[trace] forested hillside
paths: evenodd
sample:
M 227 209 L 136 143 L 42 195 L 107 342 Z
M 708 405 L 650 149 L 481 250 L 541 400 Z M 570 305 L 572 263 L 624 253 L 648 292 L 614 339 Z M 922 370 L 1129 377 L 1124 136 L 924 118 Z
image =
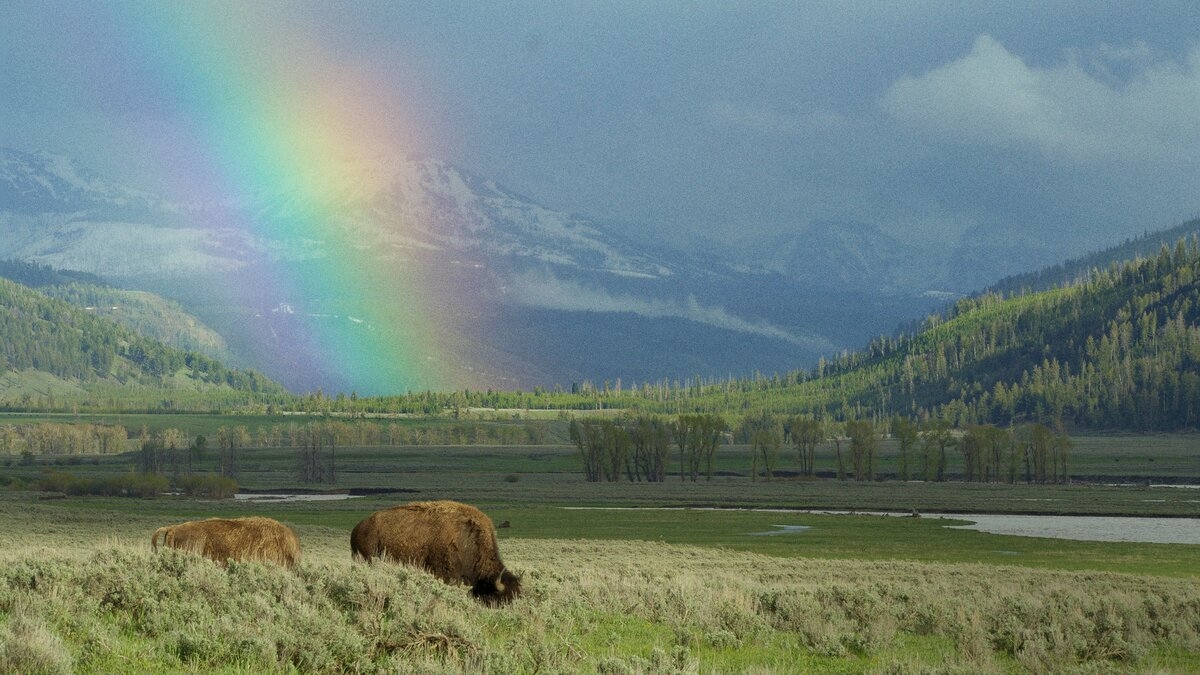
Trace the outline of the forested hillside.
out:
M 384 398 L 315 395 L 278 398 L 276 403 L 314 411 L 440 413 L 460 414 L 472 408 L 593 410 L 602 408 L 665 413 L 716 413 L 733 422 L 758 413 L 813 416 L 833 420 L 887 420 L 894 417 L 939 418 L 954 426 L 1034 422 L 1092 429 L 1175 430 L 1200 428 L 1200 240 L 1194 237 L 1163 248 L 1155 255 L 1088 271 L 1074 284 L 1009 296 L 994 292 L 960 301 L 947 313 L 931 317 L 914 333 L 878 339 L 864 349 L 821 362 L 816 368 L 769 376 L 681 381 L 578 383 L 552 390 L 424 392 Z M 70 381 L 107 381 L 163 387 L 183 377 L 189 382 L 282 394 L 280 389 L 257 373 L 227 369 L 214 359 L 169 348 L 87 312 L 5 280 L 0 283 L 0 334 L 6 371 L 41 371 Z
M 1112 247 L 1092 253 L 1049 267 L 1031 272 L 1007 277 L 992 285 L 989 291 L 1009 295 L 1022 292 L 1046 290 L 1054 287 L 1072 283 L 1096 268 L 1105 269 L 1112 264 L 1156 255 L 1163 246 L 1172 247 L 1180 240 L 1200 235 L 1200 219 L 1195 219 L 1166 230 L 1145 234 Z
M 1179 241 L 1173 248 L 1164 246 L 1156 256 L 1094 270 L 1075 284 L 1006 299 L 995 293 L 960 301 L 946 317 L 931 319 L 924 330 L 911 339 L 875 341 L 869 350 L 836 363 L 834 379 L 854 380 L 856 374 L 867 375 L 864 387 L 854 395 L 855 403 L 883 411 L 908 412 L 937 411 L 955 423 L 1024 421 L 1065 422 L 1084 427 L 1159 430 L 1195 428 L 1200 418 L 1200 252 L 1196 239 Z
M 169 387 L 181 384 L 202 387 L 226 387 L 247 392 L 282 392 L 280 387 L 256 372 L 228 369 L 218 361 L 197 353 L 177 350 L 60 300 L 49 297 L 9 280 L 0 279 L 0 356 L 4 371 L 22 373 L 34 371 L 75 383 L 105 382 L 128 387 Z
M 618 382 L 576 384 L 570 391 L 428 393 L 397 398 L 364 400 L 353 405 L 383 409 L 432 410 L 442 407 L 556 408 L 573 409 L 622 408 L 661 412 L 713 412 L 736 418 L 751 413 L 810 414 L 839 420 L 940 417 L 952 424 L 1038 422 L 1101 429 L 1170 430 L 1197 428 L 1200 421 L 1200 248 L 1195 238 L 1162 248 L 1157 255 L 1092 270 L 1078 283 L 1007 297 L 995 292 L 963 300 L 945 314 L 931 317 L 913 334 L 876 339 L 866 349 L 821 362 L 816 369 L 745 379 L 666 381 L 628 385 Z
M 23 261 L 7 260 L 0 262 L 0 276 L 32 288 L 45 295 L 63 300 L 113 321 L 142 335 L 179 350 L 194 351 L 227 363 L 231 356 L 224 338 L 176 303 L 150 292 L 118 288 L 93 275 L 67 270 L 57 270 L 48 266 Z

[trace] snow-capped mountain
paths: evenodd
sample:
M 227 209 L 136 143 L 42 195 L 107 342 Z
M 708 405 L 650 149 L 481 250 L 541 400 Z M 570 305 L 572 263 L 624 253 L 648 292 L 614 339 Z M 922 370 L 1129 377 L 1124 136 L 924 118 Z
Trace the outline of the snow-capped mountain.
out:
M 0 220 L 7 236 L 0 244 L 0 256 L 29 259 L 65 269 L 76 269 L 106 276 L 184 276 L 204 270 L 234 270 L 253 263 L 258 256 L 291 255 L 321 257 L 322 240 L 300 243 L 283 238 L 273 239 L 223 224 L 250 219 L 284 225 L 319 213 L 328 236 L 373 251 L 413 248 L 509 258 L 624 276 L 659 277 L 671 275 L 670 267 L 612 234 L 600 231 L 585 219 L 540 207 L 488 181 L 435 161 L 392 158 L 345 165 L 338 171 L 324 173 L 322 190 L 282 188 L 272 193 L 236 196 L 219 204 L 182 205 L 104 180 L 63 157 L 0 149 Z
M 586 219 L 541 207 L 502 188 L 495 183 L 434 160 L 391 157 L 344 165 L 317 177 L 324 189 L 306 192 L 286 189 L 257 202 L 258 217 L 284 222 L 308 217 L 313 209 L 332 214 L 342 239 L 352 239 L 366 250 L 417 248 L 512 259 L 617 275 L 648 277 L 670 276 L 671 268 L 610 232 L 601 231 Z
M 855 346 L 925 312 L 929 300 L 897 299 L 853 288 L 815 293 L 796 281 L 803 256 L 788 252 L 794 267 L 782 270 L 631 241 L 592 220 L 542 207 L 484 178 L 431 159 L 394 157 L 322 167 L 319 174 L 296 176 L 295 185 L 278 185 L 256 194 L 229 195 L 216 203 L 180 204 L 108 181 L 61 157 L 0 149 L 0 259 L 11 258 L 95 274 L 125 287 L 150 290 L 179 301 L 227 337 L 237 365 L 253 366 L 298 390 L 317 388 L 379 393 L 314 367 L 315 357 L 302 354 L 272 308 L 324 302 L 322 314 L 337 313 L 336 298 L 273 297 L 268 287 L 247 306 L 235 307 L 213 290 L 243 277 L 249 286 L 264 265 L 291 266 L 300 274 L 351 259 L 357 264 L 418 265 L 431 284 L 470 290 L 455 297 L 461 304 L 441 317 L 439 330 L 453 332 L 465 383 L 476 386 L 525 387 L 614 378 L 630 381 L 784 371 L 813 365 L 818 357 Z M 255 321 L 277 322 L 252 330 Z
M 87 210 L 123 210 L 128 212 L 161 208 L 163 203 L 150 194 L 116 185 L 80 167 L 66 157 L 44 153 L 30 153 L 9 149 L 0 149 L 0 203 L 5 211 L 28 213 L 63 213 Z

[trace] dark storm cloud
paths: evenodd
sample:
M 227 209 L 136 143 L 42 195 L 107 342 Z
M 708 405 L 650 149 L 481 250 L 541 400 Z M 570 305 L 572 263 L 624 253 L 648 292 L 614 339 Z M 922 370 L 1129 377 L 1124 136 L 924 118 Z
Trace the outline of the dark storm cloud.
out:
M 825 219 L 862 221 L 921 241 L 951 243 L 968 232 L 1041 229 L 1083 250 L 1198 214 L 1197 92 L 1200 14 L 1192 2 L 1062 2 L 698 3 L 692 2 L 328 3 L 227 3 L 224 10 L 245 23 L 277 24 L 282 17 L 320 39 L 327 49 L 377 72 L 426 137 L 421 148 L 488 176 L 553 207 L 624 222 L 656 236 L 686 241 L 692 235 L 754 242 Z M 137 6 L 122 4 L 9 2 L 0 30 L 0 84 L 11 102 L 0 111 L 0 144 L 58 151 L 147 182 L 155 178 L 134 153 L 140 133 L 167 143 L 182 133 L 173 111 L 162 109 L 122 41 L 121 20 Z M 286 57 L 291 46 L 282 33 L 268 48 Z

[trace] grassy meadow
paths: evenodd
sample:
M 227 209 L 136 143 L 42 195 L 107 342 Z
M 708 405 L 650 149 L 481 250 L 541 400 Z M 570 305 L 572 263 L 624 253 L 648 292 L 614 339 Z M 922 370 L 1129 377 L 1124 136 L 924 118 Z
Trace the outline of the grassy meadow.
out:
M 550 509 L 489 510 L 494 519 L 514 515 L 513 527 L 499 531 L 505 562 L 524 576 L 525 595 L 506 608 L 484 609 L 465 593 L 415 569 L 351 562 L 345 523 L 377 506 L 366 499 L 341 502 L 324 519 L 316 504 L 246 504 L 242 512 L 273 513 L 294 526 L 304 545 L 304 559 L 295 573 L 260 564 L 232 564 L 227 570 L 188 553 L 149 551 L 148 538 L 155 526 L 183 515 L 222 512 L 230 507 L 159 498 L 145 512 L 112 504 L 76 505 L 14 493 L 0 502 L 5 525 L 0 533 L 0 662 L 2 672 L 709 672 L 1193 672 L 1200 664 L 1200 577 L 1054 570 L 1047 564 L 1016 566 L 958 562 L 917 562 L 896 556 L 813 555 L 830 537 L 799 544 L 809 533 L 762 538 L 743 531 L 769 526 L 778 514 L 671 512 L 658 524 L 638 520 L 594 538 L 544 537 L 521 518 L 550 514 Z M 931 520 L 827 515 L 808 522 L 851 547 L 896 526 L 933 529 Z M 563 511 L 577 533 L 600 520 L 595 512 Z M 681 532 L 685 543 L 649 539 L 663 525 Z M 738 536 L 750 542 L 740 551 L 724 545 Z M 1096 545 L 1090 555 L 1098 567 L 1104 556 Z M 915 535 L 931 546 L 937 535 Z
M 9 489 L 0 491 L 0 672 L 378 672 L 821 673 L 1200 672 L 1200 545 L 1081 542 L 994 535 L 948 528 L 933 512 L 1109 514 L 1197 517 L 1200 491 L 1117 484 L 1166 464 L 1177 468 L 1172 478 L 1196 479 L 1194 436 L 1076 438 L 1075 461 L 1102 476 L 1089 484 L 1038 485 L 800 480 L 784 472 L 771 481 L 749 479 L 746 448 L 724 447 L 712 482 L 588 483 L 568 445 L 339 447 L 335 483 L 300 485 L 294 449 L 244 449 L 239 457 L 241 491 L 312 491 L 362 495 L 331 501 L 234 501 L 167 496 L 151 499 L 55 496 L 34 490 L 47 471 L 99 478 L 133 470 L 135 454 L 0 461 Z M 443 498 L 472 502 L 508 528 L 498 530 L 504 562 L 524 577 L 525 595 L 507 608 L 487 609 L 423 572 L 386 565 L 369 566 L 351 561 L 347 537 L 355 522 L 377 509 L 412 500 Z M 164 524 L 208 516 L 268 515 L 295 527 L 304 547 L 303 562 L 294 573 L 256 564 L 232 564 L 227 570 L 186 553 L 149 551 L 149 534 Z M 784 509 L 850 510 L 857 514 L 796 513 Z M 873 515 L 867 511 L 913 512 L 921 518 Z M 217 453 L 211 449 L 196 468 L 208 471 Z M 808 528 L 780 535 L 780 525 Z M 216 428 L 221 419 L 194 416 Z

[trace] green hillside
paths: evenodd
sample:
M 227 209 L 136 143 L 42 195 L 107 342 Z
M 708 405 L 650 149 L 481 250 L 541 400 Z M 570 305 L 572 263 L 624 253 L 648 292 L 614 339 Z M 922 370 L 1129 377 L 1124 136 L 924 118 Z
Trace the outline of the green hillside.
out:
M 1080 272 L 1078 281 L 1046 290 L 1009 295 L 993 292 L 963 300 L 945 314 L 931 317 L 914 333 L 878 339 L 859 352 L 846 352 L 813 368 L 768 376 L 684 381 L 579 383 L 551 390 L 426 392 L 382 398 L 308 396 L 294 399 L 257 373 L 227 369 L 212 358 L 169 348 L 83 310 L 9 282 L 0 285 L 0 326 L 6 375 L 0 379 L 0 403 L 40 401 L 50 389 L 65 396 L 78 389 L 113 400 L 134 391 L 194 390 L 198 401 L 220 390 L 268 394 L 276 405 L 325 412 L 455 414 L 474 408 L 542 410 L 621 410 L 666 413 L 717 413 L 734 423 L 755 414 L 811 415 L 833 420 L 941 417 L 954 426 L 1034 422 L 1088 429 L 1187 430 L 1200 427 L 1200 249 L 1195 237 L 1162 247 L 1156 255 Z
M 284 393 L 280 386 L 254 371 L 234 370 L 202 354 L 174 349 L 93 313 L 5 279 L 0 279 L 0 405 L 11 408 L 55 406 L 54 397 L 76 399 L 83 392 L 109 400 L 138 401 L 168 399 L 159 403 L 172 404 L 173 392 L 211 395 L 218 400 L 221 393 L 274 394 Z
M 57 270 L 48 266 L 23 261 L 7 260 L 0 262 L 0 276 L 32 288 L 45 295 L 63 300 L 96 314 L 110 319 L 140 334 L 182 351 L 193 351 L 226 363 L 232 359 L 224 338 L 178 304 L 150 292 L 117 288 L 92 275 L 68 270 Z
M 819 410 L 841 417 L 937 414 L 957 425 L 987 422 L 1002 424 L 1025 421 L 1064 422 L 1082 427 L 1167 430 L 1197 427 L 1200 415 L 1200 252 L 1195 239 L 1162 249 L 1158 255 L 1093 271 L 1080 282 L 1040 292 L 1006 297 L 993 293 L 960 301 L 947 315 L 931 317 L 916 335 L 876 340 L 866 350 L 839 358 L 810 377 L 804 373 L 790 374 L 791 386 L 759 383 L 759 392 L 741 382 L 743 406 Z
M 736 418 L 763 412 L 789 415 L 812 414 L 833 419 L 887 419 L 894 416 L 943 417 L 952 424 L 1041 422 L 1097 429 L 1172 430 L 1196 428 L 1200 422 L 1200 252 L 1195 237 L 1161 249 L 1157 255 L 1092 270 L 1078 282 L 1039 292 L 1005 296 L 994 292 L 961 301 L 946 314 L 930 317 L 917 333 L 877 339 L 866 348 L 819 364 L 813 371 L 799 370 L 780 375 L 681 382 L 575 384 L 569 391 L 431 393 L 344 403 L 357 409 L 423 411 L 445 408 L 626 409 L 668 413 L 709 412 Z
M 1003 424 L 1028 420 L 1072 423 L 1081 427 L 1150 430 L 1194 429 L 1200 421 L 1200 257 L 1197 241 L 1180 240 L 1173 248 L 1164 246 L 1156 256 L 1093 270 L 1077 283 L 1041 292 L 1006 298 L 994 293 L 962 301 L 945 317 L 932 319 L 917 336 L 904 341 L 881 340 L 864 352 L 837 364 L 846 376 L 873 374 L 853 395 L 854 401 L 883 412 L 938 411 L 955 423 L 988 422 Z
M 1082 256 L 1044 269 L 1008 277 L 991 286 L 988 290 L 1007 295 L 1020 292 L 1047 290 L 1053 287 L 1072 283 L 1096 268 L 1105 269 L 1113 264 L 1157 255 L 1163 246 L 1172 247 L 1177 241 L 1200 235 L 1200 219 L 1195 219 L 1165 230 L 1145 234 L 1140 237 L 1127 240 L 1118 245 Z

